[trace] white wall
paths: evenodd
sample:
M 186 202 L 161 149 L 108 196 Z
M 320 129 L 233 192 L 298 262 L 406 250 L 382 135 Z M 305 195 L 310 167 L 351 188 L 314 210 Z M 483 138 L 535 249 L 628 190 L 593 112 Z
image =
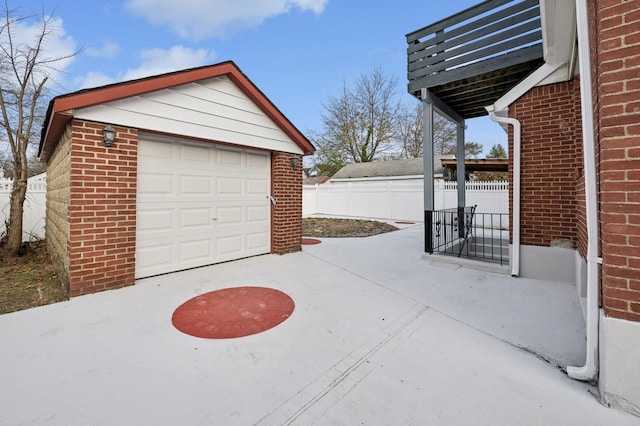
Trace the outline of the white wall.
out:
M 28 180 L 28 187 L 26 197 L 24 204 L 23 223 L 23 241 L 28 241 L 31 239 L 45 239 L 46 191 L 46 174 L 42 174 L 33 177 Z M 12 179 L 0 179 L 0 234 L 4 234 L 5 230 L 5 221 L 8 221 L 10 206 L 10 195 L 12 187 Z
M 640 387 L 637 382 L 640 374 L 640 323 L 605 316 L 601 309 L 600 314 L 600 334 L 600 365 L 599 388 L 602 400 L 606 405 L 640 416 Z
M 352 179 L 348 181 L 332 180 L 325 184 L 313 186 L 303 186 L 303 216 L 317 214 L 402 220 L 424 221 L 424 183 L 422 177 L 403 179 Z M 466 206 L 477 205 L 477 213 L 501 213 L 508 214 L 508 182 L 467 182 L 466 187 Z M 446 182 L 439 180 L 435 182 L 435 210 L 457 207 L 457 182 Z

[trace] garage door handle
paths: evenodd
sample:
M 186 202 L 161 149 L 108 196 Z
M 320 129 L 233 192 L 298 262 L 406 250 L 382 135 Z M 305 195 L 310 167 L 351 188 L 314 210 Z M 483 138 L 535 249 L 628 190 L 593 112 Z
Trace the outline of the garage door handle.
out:
M 276 206 L 277 201 L 276 200 L 273 196 L 269 195 L 266 197 L 268 197 L 274 206 Z
M 210 220 L 215 221 L 218 219 L 218 218 L 215 217 Z

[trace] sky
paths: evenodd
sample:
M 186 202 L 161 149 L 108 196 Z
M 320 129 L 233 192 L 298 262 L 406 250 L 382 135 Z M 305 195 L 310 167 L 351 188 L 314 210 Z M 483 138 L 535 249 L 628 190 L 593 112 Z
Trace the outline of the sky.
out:
M 322 128 L 321 115 L 330 98 L 339 96 L 342 87 L 379 67 L 389 78 L 397 78 L 402 101 L 409 104 L 417 101 L 406 92 L 406 34 L 476 4 L 480 0 L 457 0 L 441 2 L 410 0 L 376 1 L 363 0 L 8 0 L 9 7 L 16 15 L 46 14 L 56 19 L 47 50 L 51 57 L 62 57 L 80 49 L 80 54 L 57 64 L 60 73 L 54 76 L 51 88 L 53 96 L 86 88 L 232 60 L 299 130 L 308 135 Z M 499 125 L 485 117 L 467 120 L 466 140 L 483 144 L 485 155 L 495 143 L 506 145 L 506 134 Z M 24 34 L 35 34 L 30 21 L 22 21 L 19 30 Z

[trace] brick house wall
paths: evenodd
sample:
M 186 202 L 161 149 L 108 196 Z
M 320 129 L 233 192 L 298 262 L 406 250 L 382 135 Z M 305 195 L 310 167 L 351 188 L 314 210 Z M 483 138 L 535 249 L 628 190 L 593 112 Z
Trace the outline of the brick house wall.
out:
M 50 254 L 58 275 L 67 288 L 69 283 L 68 275 L 69 265 L 68 244 L 69 238 L 68 211 L 70 199 L 69 193 L 70 185 L 70 157 L 71 127 L 68 126 L 56 148 L 50 158 L 47 171 L 46 214 L 45 218 L 46 228 L 46 240 L 47 250 Z
M 582 180 L 582 138 L 580 114 L 579 80 L 534 87 L 509 107 L 509 115 L 519 120 L 521 125 L 521 245 L 550 246 L 552 241 L 560 239 L 569 240 L 584 253 L 585 239 L 586 231 L 578 232 L 578 227 L 585 227 L 584 219 L 580 225 L 576 218 L 579 211 L 584 211 L 583 201 L 578 201 L 580 196 L 585 197 L 579 184 Z M 513 152 L 513 129 L 509 129 L 509 152 Z M 513 157 L 509 159 L 509 179 L 513 181 Z M 513 193 L 510 185 L 509 196 L 509 207 L 511 212 L 513 207 Z
M 596 138 L 598 142 L 599 156 L 598 160 L 599 172 L 602 272 L 602 304 L 606 316 L 640 322 L 640 31 L 640 13 L 637 2 L 618 0 L 599 1 L 591 0 L 590 5 L 590 20 L 596 31 L 592 31 L 592 48 L 593 66 L 596 70 L 594 84 Z
M 135 240 L 137 173 L 137 130 L 115 126 L 116 140 L 111 148 L 105 147 L 102 142 L 104 124 L 73 120 L 70 153 L 70 201 L 68 210 L 69 236 L 68 250 L 70 262 L 68 272 L 69 296 L 75 296 L 134 284 L 135 268 Z
M 272 156 L 272 193 L 277 202 L 273 207 L 272 224 L 272 252 L 276 254 L 284 254 L 301 250 L 302 222 L 302 157 L 297 155 L 279 152 L 274 152 Z M 297 164 L 293 168 L 291 162 L 293 157 L 297 157 Z

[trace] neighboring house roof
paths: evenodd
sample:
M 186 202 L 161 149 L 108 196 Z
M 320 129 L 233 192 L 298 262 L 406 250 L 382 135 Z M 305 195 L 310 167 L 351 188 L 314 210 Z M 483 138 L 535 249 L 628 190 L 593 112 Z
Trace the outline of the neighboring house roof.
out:
M 230 80 L 270 119 L 296 144 L 305 155 L 312 154 L 315 150 L 312 144 L 277 108 L 246 76 L 232 61 L 226 61 L 218 64 L 195 68 L 88 89 L 55 97 L 50 101 L 46 117 L 42 127 L 39 155 L 42 160 L 46 161 L 52 152 L 67 125 L 80 109 L 86 109 L 111 102 L 119 101 L 200 81 L 221 77 L 226 77 Z
M 303 177 L 302 184 L 305 185 L 317 185 L 322 184 L 330 180 L 330 176 L 315 176 L 311 177 Z
M 399 176 L 406 176 L 423 175 L 424 167 L 423 158 L 414 158 L 415 159 L 393 160 L 372 162 L 356 163 L 348 164 L 341 168 L 337 173 L 332 176 L 332 179 L 342 179 L 357 178 L 376 177 Z M 434 160 L 435 165 L 434 170 L 435 174 L 440 174 L 444 171 L 440 161 L 441 157 L 436 157 Z

